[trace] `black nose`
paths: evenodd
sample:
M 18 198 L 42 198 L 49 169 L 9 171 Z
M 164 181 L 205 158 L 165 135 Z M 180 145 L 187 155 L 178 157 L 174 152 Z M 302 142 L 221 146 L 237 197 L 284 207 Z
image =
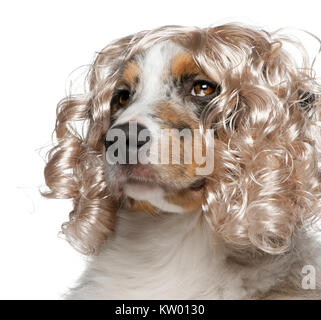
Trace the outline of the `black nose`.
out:
M 127 164 L 132 162 L 130 161 L 138 161 L 137 154 L 138 150 L 150 140 L 150 133 L 148 129 L 144 126 L 136 122 L 129 122 L 113 126 L 110 130 L 117 129 L 124 133 L 125 141 L 120 141 L 126 145 L 120 148 L 115 150 L 115 157 L 120 157 L 123 162 Z M 106 151 L 116 140 L 110 141 L 106 139 L 105 143 Z M 143 135 L 143 139 L 139 136 L 142 130 L 146 130 Z

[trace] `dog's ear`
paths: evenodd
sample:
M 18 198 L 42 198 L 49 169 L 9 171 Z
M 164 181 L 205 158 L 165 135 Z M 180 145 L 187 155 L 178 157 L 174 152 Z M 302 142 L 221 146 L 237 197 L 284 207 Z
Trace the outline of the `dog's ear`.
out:
M 289 119 L 281 118 L 276 122 L 274 127 L 253 126 L 246 127 L 247 119 L 239 123 L 237 130 L 232 133 L 226 132 L 226 136 L 220 135 L 215 144 L 215 166 L 213 175 L 207 181 L 204 194 L 203 210 L 216 235 L 222 238 L 227 244 L 236 248 L 255 248 L 271 254 L 280 254 L 289 250 L 292 244 L 292 240 L 298 233 L 302 226 L 310 225 L 319 219 L 321 210 L 320 157 L 320 150 L 317 144 L 318 137 L 310 134 L 320 135 L 320 129 L 310 121 L 304 112 L 295 112 Z M 245 117 L 255 117 L 251 111 Z M 269 129 L 269 135 L 264 134 Z
M 206 182 L 203 210 L 215 232 L 219 236 L 228 244 L 237 248 L 252 248 L 272 254 L 280 254 L 288 251 L 302 226 L 310 225 L 320 218 L 321 206 L 320 138 L 321 132 L 319 123 L 320 115 L 320 88 L 311 81 L 308 85 L 306 80 L 311 78 L 304 68 L 300 69 L 290 63 L 292 57 L 279 45 L 272 45 L 270 37 L 264 32 L 251 31 L 247 36 L 247 30 L 231 33 L 232 41 L 225 36 L 225 44 L 232 43 L 237 48 L 233 52 L 238 59 L 234 61 L 245 61 L 244 65 L 238 64 L 225 78 L 223 93 L 232 92 L 237 96 L 238 108 L 242 113 L 236 126 L 224 128 L 224 113 L 231 112 L 236 103 L 224 103 L 207 116 L 210 120 L 214 119 L 218 129 L 215 144 L 215 166 L 213 174 Z M 299 92 L 297 86 L 302 82 L 312 89 Z M 313 114 L 316 121 L 312 121 L 306 113 Z M 236 50 L 242 45 L 246 50 Z M 281 39 L 274 43 L 282 43 Z
M 312 121 L 306 113 L 317 115 L 320 109 L 320 105 L 313 94 L 306 92 L 301 95 L 299 108 L 293 108 L 288 112 L 289 103 L 285 103 L 275 95 L 267 95 L 264 88 L 253 90 L 244 91 L 239 100 L 240 106 L 244 111 L 236 129 L 232 130 L 219 131 L 215 141 L 215 165 L 213 174 L 206 182 L 203 210 L 216 235 L 220 237 L 228 244 L 237 248 L 250 248 L 273 254 L 280 254 L 289 250 L 295 237 L 302 226 L 310 225 L 319 219 L 321 210 L 320 149 L 320 127 L 316 121 Z M 293 96 L 297 93 L 294 88 Z M 298 104 L 298 97 L 294 101 Z M 306 108 L 312 108 L 309 112 Z

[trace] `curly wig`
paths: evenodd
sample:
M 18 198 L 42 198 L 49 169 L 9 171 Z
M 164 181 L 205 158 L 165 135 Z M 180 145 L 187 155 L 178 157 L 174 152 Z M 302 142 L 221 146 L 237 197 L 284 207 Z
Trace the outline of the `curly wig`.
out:
M 191 54 L 195 62 L 208 76 L 219 80 L 220 92 L 204 109 L 200 118 L 200 129 L 214 128 L 215 132 L 215 168 L 212 174 L 206 177 L 201 210 L 215 233 L 228 243 L 238 248 L 252 248 L 273 254 L 283 253 L 290 249 L 293 237 L 304 226 L 311 225 L 319 218 L 321 210 L 320 163 L 321 141 L 320 135 L 321 89 L 309 61 L 307 52 L 298 40 L 237 24 L 227 24 L 222 26 L 203 29 L 191 27 L 168 26 L 149 31 L 140 32 L 113 42 L 100 51 L 90 68 L 87 79 L 88 87 L 82 95 L 69 95 L 58 104 L 55 131 L 57 142 L 48 155 L 48 162 L 45 169 L 45 179 L 49 189 L 45 194 L 46 198 L 72 198 L 74 207 L 70 214 L 70 220 L 62 225 L 62 232 L 73 246 L 85 254 L 94 254 L 112 232 L 118 209 L 122 206 L 122 202 L 111 195 L 105 176 L 103 158 L 105 135 L 110 126 L 110 101 L 123 64 L 137 54 L 160 42 L 169 40 L 181 46 Z M 298 48 L 302 58 L 299 63 L 286 49 L 288 45 Z M 83 123 L 83 135 L 75 129 L 75 123 Z

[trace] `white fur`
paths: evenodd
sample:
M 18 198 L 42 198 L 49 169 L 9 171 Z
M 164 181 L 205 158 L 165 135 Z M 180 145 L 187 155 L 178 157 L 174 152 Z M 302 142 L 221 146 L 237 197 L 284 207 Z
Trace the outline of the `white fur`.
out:
M 182 207 L 172 204 L 165 200 L 164 193 L 163 189 L 159 187 L 155 187 L 151 188 L 149 185 L 135 184 L 129 183 L 131 184 L 125 184 L 124 189 L 124 193 L 128 196 L 137 200 L 143 201 L 147 201 L 151 204 L 159 209 L 164 212 L 178 213 L 182 213 L 187 212 Z
M 268 291 L 278 283 L 290 281 L 289 275 L 296 271 L 300 273 L 297 281 L 301 281 L 300 270 L 293 270 L 301 260 L 311 264 L 320 266 L 320 261 L 314 256 L 318 249 L 317 245 L 311 246 L 311 240 L 302 238 L 298 244 L 299 250 L 287 255 L 282 255 L 259 264 L 240 265 L 229 260 L 230 251 L 216 238 L 201 212 L 192 212 L 181 215 L 165 213 L 158 216 L 152 216 L 146 213 L 136 212 L 127 212 L 121 209 L 118 213 L 115 233 L 109 239 L 99 255 L 91 258 L 87 270 L 80 280 L 78 286 L 69 292 L 67 299 L 245 299 L 257 296 Z

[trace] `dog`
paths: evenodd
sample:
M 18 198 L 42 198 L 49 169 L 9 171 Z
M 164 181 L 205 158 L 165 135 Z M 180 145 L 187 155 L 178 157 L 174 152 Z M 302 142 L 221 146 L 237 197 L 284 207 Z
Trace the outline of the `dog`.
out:
M 62 225 L 62 234 L 79 251 L 90 256 L 87 268 L 77 284 L 65 294 L 68 299 L 320 299 L 321 252 L 318 237 L 318 222 L 321 211 L 321 137 L 320 122 L 321 116 L 320 87 L 307 60 L 307 52 L 298 40 L 244 25 L 231 23 L 203 29 L 194 27 L 167 26 L 134 34 L 115 41 L 99 52 L 89 71 L 87 90 L 81 95 L 70 95 L 58 103 L 55 131 L 57 142 L 50 151 L 45 169 L 46 197 L 74 199 L 69 221 Z M 302 51 L 302 65 L 284 48 L 290 44 Z M 167 140 L 168 161 L 160 161 L 160 151 Z M 78 123 L 83 124 L 83 133 L 75 128 Z M 174 131 L 170 138 L 165 140 L 166 133 Z

